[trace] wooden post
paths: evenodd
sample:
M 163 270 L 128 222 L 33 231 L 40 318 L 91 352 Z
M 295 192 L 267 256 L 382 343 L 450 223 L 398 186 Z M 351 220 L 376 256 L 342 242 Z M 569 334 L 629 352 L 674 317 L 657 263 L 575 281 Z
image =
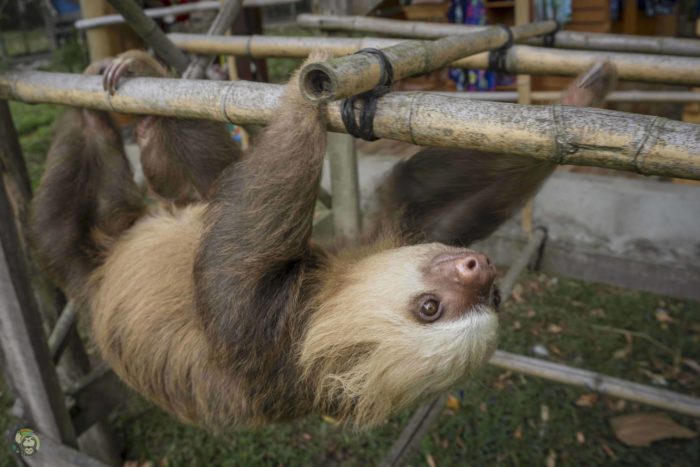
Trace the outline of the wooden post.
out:
M 2 179 L 5 185 L 6 193 L 13 209 L 13 216 L 22 248 L 14 253 L 22 255 L 27 269 L 34 295 L 38 301 L 37 306 L 43 331 L 35 337 L 43 339 L 56 317 L 64 302 L 63 294 L 56 288 L 51 283 L 33 263 L 27 244 L 27 230 L 29 203 L 31 198 L 31 189 L 26 168 L 17 136 L 6 101 L 0 101 L 0 165 L 2 169 Z M 84 436 L 78 439 L 79 444 L 87 452 L 103 461 L 113 464 L 119 459 L 115 438 L 106 424 L 101 423 L 91 428 Z M 66 325 L 62 345 L 68 345 L 67 354 L 60 363 L 59 374 L 68 379 L 89 370 L 89 361 L 78 335 L 72 327 Z M 58 361 L 58 356 L 51 351 L 54 361 Z M 62 313 L 59 320 L 68 318 Z
M 219 11 L 208 30 L 207 35 L 221 35 L 228 30 L 235 20 L 241 9 L 243 0 L 227 0 Z M 213 57 L 207 56 L 198 56 L 193 59 L 183 74 L 183 78 L 188 79 L 200 79 L 205 76 L 206 70 L 213 60 Z
M 15 395 L 23 401 L 25 411 L 39 432 L 74 447 L 78 444 L 63 400 L 63 396 L 49 351 L 27 272 L 27 268 L 5 183 L 5 176 L 0 178 L 0 341 Z M 10 152 L 14 143 L 0 138 L 3 153 Z M 2 122 L 4 127 L 12 122 Z
M 91 62 L 114 56 L 126 50 L 134 48 L 139 48 L 143 46 L 142 42 L 136 34 L 126 25 L 122 24 L 102 27 L 86 31 L 86 35 Z M 115 12 L 107 3 L 106 0 L 80 0 L 81 10 L 83 18 L 88 18 L 99 17 Z
M 327 154 L 330 164 L 333 220 L 335 235 L 350 238 L 354 238 L 358 236 L 361 230 L 361 219 L 358 169 L 355 139 L 348 134 L 329 133 Z
M 129 25 L 149 46 L 153 48 L 156 54 L 177 71 L 180 76 L 185 72 L 190 61 L 185 54 L 171 43 L 154 20 L 146 16 L 134 0 L 107 0 L 113 8 L 121 14 Z

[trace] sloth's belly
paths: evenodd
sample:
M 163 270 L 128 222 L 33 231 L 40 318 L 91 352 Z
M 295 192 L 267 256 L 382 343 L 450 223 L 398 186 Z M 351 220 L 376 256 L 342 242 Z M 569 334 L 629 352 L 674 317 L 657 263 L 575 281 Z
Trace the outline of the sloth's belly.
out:
M 203 206 L 195 205 L 171 214 L 162 213 L 142 219 L 117 241 L 103 265 L 94 274 L 90 309 L 93 337 L 102 355 L 121 378 L 136 390 L 166 410 L 187 421 L 215 426 L 245 424 L 248 418 L 248 407 L 236 378 L 215 362 L 193 303 L 193 265 L 201 235 Z M 216 420 L 218 413 L 239 414 L 238 420 Z

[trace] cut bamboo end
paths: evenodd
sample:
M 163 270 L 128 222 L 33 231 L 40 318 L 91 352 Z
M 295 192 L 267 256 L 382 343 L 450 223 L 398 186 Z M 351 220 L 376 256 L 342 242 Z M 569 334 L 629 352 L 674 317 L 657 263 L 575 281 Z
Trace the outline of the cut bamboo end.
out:
M 327 63 L 318 62 L 309 65 L 302 70 L 300 74 L 300 78 L 299 82 L 302 94 L 312 102 L 320 102 L 332 100 L 337 93 L 337 81 L 332 71 Z

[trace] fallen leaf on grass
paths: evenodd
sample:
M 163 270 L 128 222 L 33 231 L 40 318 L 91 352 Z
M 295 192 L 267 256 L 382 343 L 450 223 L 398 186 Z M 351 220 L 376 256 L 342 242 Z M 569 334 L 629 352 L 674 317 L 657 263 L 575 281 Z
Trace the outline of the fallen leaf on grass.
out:
M 617 461 L 617 457 L 615 453 L 612 448 L 605 443 L 603 443 L 602 446 L 603 451 L 612 459 Z
M 337 426 L 339 424 L 339 420 L 335 419 L 335 418 L 328 415 L 322 415 L 322 420 L 327 423 L 333 426 Z
M 599 397 L 597 393 L 588 393 L 586 394 L 582 394 L 575 403 L 578 407 L 594 407 Z
M 460 403 L 458 398 L 453 395 L 449 394 L 447 399 L 446 402 L 446 407 L 450 409 L 455 411 L 459 410 L 460 406 Z
M 547 329 L 548 332 L 551 333 L 556 334 L 562 332 L 562 327 L 556 324 L 550 324 Z
M 436 463 L 434 459 L 431 454 L 427 454 L 426 456 L 426 460 L 427 464 L 431 467 L 436 467 Z
M 556 452 L 552 450 L 550 450 L 546 460 L 546 466 L 549 467 L 554 467 L 556 466 L 557 456 Z
M 515 302 L 519 304 L 524 302 L 525 301 L 522 295 L 523 295 L 523 287 L 520 283 L 516 284 L 517 285 L 512 289 L 511 296 Z
M 581 444 L 585 444 L 586 439 L 584 433 L 580 431 L 579 430 L 576 434 L 576 438 L 578 443 Z
M 672 323 L 676 321 L 676 320 L 671 317 L 667 310 L 660 308 L 658 308 L 655 312 L 655 318 L 661 323 Z
M 627 446 L 642 447 L 649 446 L 652 442 L 670 438 L 678 438 L 691 439 L 696 437 L 697 433 L 677 423 L 665 413 L 661 412 L 654 412 L 650 413 L 641 413 L 619 416 L 611 418 L 610 422 L 616 437 Z
M 513 438 L 519 440 L 523 438 L 522 426 L 518 426 L 514 432 L 513 434 Z
M 590 313 L 592 316 L 601 317 L 605 317 L 606 315 L 606 314 L 603 308 L 597 308 L 592 310 L 591 309 Z
M 698 373 L 700 373 L 700 363 L 699 365 L 697 361 L 687 358 L 682 359 L 683 364 L 684 364 Z

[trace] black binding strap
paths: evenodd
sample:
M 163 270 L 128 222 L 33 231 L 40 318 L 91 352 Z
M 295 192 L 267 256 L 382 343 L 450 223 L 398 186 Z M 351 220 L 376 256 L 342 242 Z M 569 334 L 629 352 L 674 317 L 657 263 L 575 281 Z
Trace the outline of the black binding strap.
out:
M 499 73 L 507 73 L 506 64 L 507 50 L 514 44 L 514 38 L 512 30 L 509 26 L 502 24 L 498 24 L 496 26 L 505 30 L 508 36 L 507 42 L 497 49 L 489 52 L 488 61 L 488 70 Z
M 559 21 L 555 21 L 556 25 L 555 29 L 551 32 L 543 36 L 543 46 L 552 48 L 555 47 L 555 39 L 556 33 L 560 31 L 561 27 L 561 25 Z
M 373 128 L 373 124 L 378 98 L 382 96 L 388 92 L 393 81 L 393 68 L 390 62 L 386 56 L 381 50 L 373 48 L 366 48 L 355 53 L 363 53 L 375 55 L 379 61 L 381 78 L 379 84 L 371 90 L 361 94 L 346 99 L 342 102 L 341 109 L 341 116 L 345 127 L 348 133 L 353 136 L 368 141 L 373 141 L 379 139 L 374 135 Z M 361 104 L 361 112 L 358 119 L 355 114 L 355 103 L 359 101 Z

